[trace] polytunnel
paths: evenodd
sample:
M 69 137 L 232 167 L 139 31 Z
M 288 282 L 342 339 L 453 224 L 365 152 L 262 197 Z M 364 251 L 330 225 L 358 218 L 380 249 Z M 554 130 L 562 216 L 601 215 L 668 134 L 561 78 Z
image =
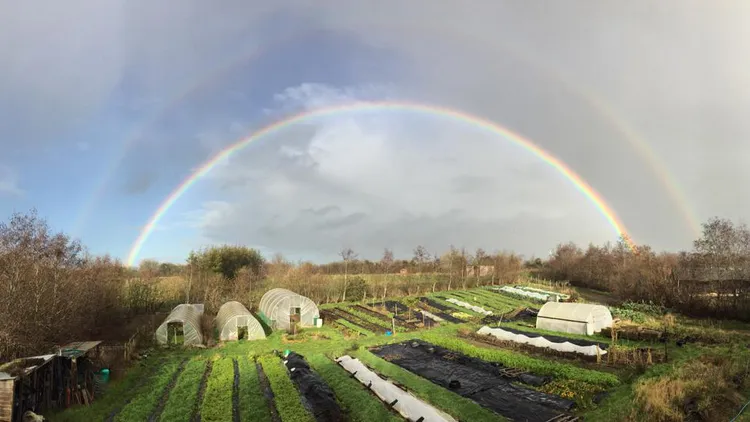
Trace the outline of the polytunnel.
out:
M 613 319 L 610 312 L 607 307 L 601 305 L 574 303 L 552 302 L 548 302 L 542 306 L 537 316 L 536 328 L 553 331 L 577 334 L 592 335 L 599 332 L 606 327 L 611 327 Z
M 203 304 L 180 304 L 174 308 L 165 320 L 157 329 L 155 334 L 157 342 L 162 345 L 193 345 L 202 344 L 203 340 L 201 329 L 201 320 L 204 310 Z
M 297 322 L 302 326 L 314 326 L 319 318 L 319 311 L 315 303 L 308 298 L 286 289 L 276 288 L 265 293 L 261 299 L 259 305 L 260 316 L 274 329 L 289 330 L 292 326 L 292 322 Z
M 244 305 L 236 301 L 231 301 L 222 305 L 219 310 L 215 319 L 215 323 L 221 341 L 248 340 L 256 340 L 265 338 L 265 333 L 261 325 Z

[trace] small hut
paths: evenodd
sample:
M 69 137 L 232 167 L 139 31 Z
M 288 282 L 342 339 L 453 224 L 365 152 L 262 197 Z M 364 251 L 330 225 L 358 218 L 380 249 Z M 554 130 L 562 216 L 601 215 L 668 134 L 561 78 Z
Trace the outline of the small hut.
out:
M 577 334 L 592 335 L 600 332 L 604 328 L 612 326 L 613 319 L 610 312 L 607 307 L 600 305 L 576 303 L 552 302 L 547 302 L 538 313 L 536 323 L 536 328 L 545 330 Z
M 308 298 L 286 289 L 276 288 L 266 292 L 260 300 L 259 307 L 260 316 L 274 329 L 290 330 L 296 324 L 306 327 L 310 327 L 315 325 L 319 319 L 319 311 L 315 303 Z
M 197 345 L 203 343 L 203 337 L 201 329 L 201 320 L 204 310 L 203 304 L 181 304 L 176 306 L 160 326 L 156 330 L 155 335 L 157 343 L 164 345 Z
M 261 324 L 257 321 L 246 307 L 239 302 L 235 301 L 231 301 L 222 305 L 219 310 L 215 319 L 215 324 L 219 334 L 219 340 L 224 341 L 249 340 L 265 339 L 265 333 Z

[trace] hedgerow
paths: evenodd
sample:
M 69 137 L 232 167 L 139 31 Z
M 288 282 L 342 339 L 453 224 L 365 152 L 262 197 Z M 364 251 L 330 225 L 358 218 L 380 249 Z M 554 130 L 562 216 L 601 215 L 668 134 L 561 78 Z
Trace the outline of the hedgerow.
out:
M 289 377 L 286 369 L 281 360 L 274 356 L 268 355 L 260 358 L 259 360 L 268 379 L 272 389 L 279 414 L 283 422 L 315 422 L 314 418 L 302 405 L 299 392 Z

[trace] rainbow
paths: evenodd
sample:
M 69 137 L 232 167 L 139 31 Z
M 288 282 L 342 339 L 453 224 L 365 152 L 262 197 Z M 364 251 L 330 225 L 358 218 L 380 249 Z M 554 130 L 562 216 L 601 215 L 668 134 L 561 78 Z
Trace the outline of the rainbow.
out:
M 494 40 L 494 45 L 499 46 L 502 52 L 520 60 L 558 83 L 573 95 L 583 100 L 602 117 L 633 147 L 635 151 L 644 161 L 667 193 L 688 227 L 696 237 L 701 237 L 702 225 L 685 193 L 663 162 L 646 140 L 642 138 L 628 122 L 623 119 L 594 92 L 577 83 L 542 58 L 533 54 L 530 50 L 498 40 Z M 127 138 L 122 147 L 114 156 L 107 174 L 100 178 L 97 186 L 87 202 L 83 204 L 82 209 L 74 225 L 73 233 L 76 234 L 84 225 L 94 211 L 96 205 L 107 189 L 124 159 L 137 141 L 143 137 L 147 129 L 165 115 L 170 110 L 194 93 L 211 87 L 215 81 L 222 80 L 222 76 L 237 69 L 240 65 L 250 62 L 264 52 L 302 36 L 298 34 L 291 34 L 251 54 L 232 61 L 203 77 L 197 83 L 192 82 L 185 87 L 178 96 L 144 125 L 138 128 Z M 467 37 L 463 46 L 472 46 L 476 44 L 476 40 Z M 484 47 L 481 54 L 485 54 Z
M 177 200 L 199 180 L 213 169 L 216 165 L 247 146 L 253 141 L 275 133 L 291 125 L 312 119 L 324 117 L 346 112 L 403 111 L 414 111 L 432 114 L 468 123 L 503 137 L 537 156 L 564 176 L 592 202 L 619 236 L 624 240 L 631 250 L 635 251 L 635 246 L 624 226 L 615 213 L 601 196 L 583 179 L 564 163 L 540 147 L 521 136 L 491 121 L 459 111 L 432 105 L 393 101 L 380 101 L 376 102 L 358 102 L 341 105 L 329 106 L 303 112 L 275 122 L 230 145 L 205 162 L 171 192 L 150 218 L 134 242 L 128 254 L 126 262 L 128 266 L 133 266 L 142 248 L 157 224 Z

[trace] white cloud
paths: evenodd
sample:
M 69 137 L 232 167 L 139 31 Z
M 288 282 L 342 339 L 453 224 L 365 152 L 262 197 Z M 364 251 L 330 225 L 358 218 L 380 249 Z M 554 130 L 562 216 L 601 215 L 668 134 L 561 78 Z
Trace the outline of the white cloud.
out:
M 385 247 L 393 247 L 405 253 L 421 242 L 434 249 L 447 248 L 451 243 L 471 247 L 508 247 L 530 254 L 546 251 L 550 244 L 567 239 L 606 241 L 614 238 L 612 231 L 581 194 L 537 158 L 504 139 L 458 122 L 426 115 L 379 111 L 371 113 L 346 113 L 317 120 L 311 136 L 302 138 L 281 133 L 269 140 L 267 149 L 249 148 L 233 157 L 227 164 L 216 168 L 207 182 L 220 189 L 205 189 L 222 193 L 192 214 L 205 237 L 218 242 L 256 243 L 271 249 L 294 254 L 315 253 L 333 256 L 343 243 L 355 246 L 363 254 L 373 257 Z M 350 97 L 356 101 L 356 90 L 307 85 L 305 89 L 289 89 L 295 95 L 279 95 L 288 101 L 282 108 L 329 104 L 332 98 Z M 535 227 L 551 227 L 554 223 L 558 229 L 540 234 Z

